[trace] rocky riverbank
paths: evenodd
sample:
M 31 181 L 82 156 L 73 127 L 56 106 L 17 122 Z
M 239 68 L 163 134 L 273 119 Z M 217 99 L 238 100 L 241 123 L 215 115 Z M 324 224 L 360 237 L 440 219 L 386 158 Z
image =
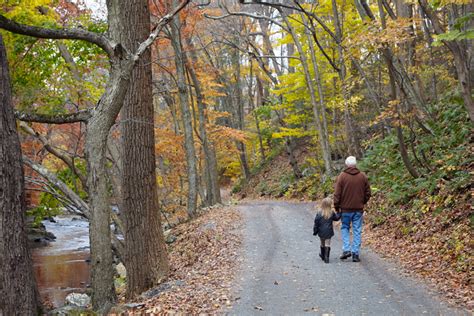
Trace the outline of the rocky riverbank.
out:
M 49 243 L 55 240 L 56 236 L 52 233 L 47 231 L 45 226 L 42 222 L 39 225 L 35 223 L 33 217 L 27 217 L 27 234 L 30 248 L 32 249 L 49 245 Z M 55 219 L 49 219 L 53 221 Z

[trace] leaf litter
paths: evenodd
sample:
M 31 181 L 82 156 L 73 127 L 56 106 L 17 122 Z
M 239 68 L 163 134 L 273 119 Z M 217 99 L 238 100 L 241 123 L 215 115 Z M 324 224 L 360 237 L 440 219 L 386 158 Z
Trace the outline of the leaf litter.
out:
M 239 229 L 242 222 L 240 214 L 234 209 L 230 207 L 212 208 L 193 220 L 181 224 L 172 229 L 171 233 L 177 237 L 175 242 L 168 246 L 171 273 L 166 283 L 171 286 L 155 296 L 137 303 L 140 307 L 127 310 L 126 315 L 167 315 L 184 314 L 188 315 L 213 314 L 221 313 L 232 306 L 231 293 L 233 286 L 241 241 L 241 234 Z

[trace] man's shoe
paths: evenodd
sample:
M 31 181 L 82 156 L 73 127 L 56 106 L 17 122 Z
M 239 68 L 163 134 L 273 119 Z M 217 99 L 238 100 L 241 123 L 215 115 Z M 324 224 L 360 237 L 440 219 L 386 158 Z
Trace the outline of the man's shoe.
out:
M 325 247 L 320 247 L 320 251 L 321 251 L 319 255 L 322 261 L 323 260 L 324 262 L 325 254 Z
M 353 253 L 352 256 L 352 261 L 355 262 L 360 262 L 360 259 L 358 254 Z
M 341 260 L 343 260 L 348 258 L 353 254 L 349 251 L 344 251 L 340 257 Z

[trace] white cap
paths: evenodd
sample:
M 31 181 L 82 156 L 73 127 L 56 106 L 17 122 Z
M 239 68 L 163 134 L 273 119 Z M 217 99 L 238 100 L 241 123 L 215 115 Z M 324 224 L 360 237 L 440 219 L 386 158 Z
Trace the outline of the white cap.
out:
M 346 158 L 345 163 L 347 167 L 352 167 L 356 166 L 357 160 L 356 162 L 356 157 L 352 156 L 350 156 Z

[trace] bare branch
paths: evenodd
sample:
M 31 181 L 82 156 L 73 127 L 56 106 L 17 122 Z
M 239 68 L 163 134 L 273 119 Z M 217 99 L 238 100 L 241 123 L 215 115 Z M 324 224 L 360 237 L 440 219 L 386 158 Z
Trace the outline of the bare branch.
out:
M 49 141 L 42 135 L 29 126 L 24 122 L 20 122 L 20 126 L 24 131 L 30 135 L 35 137 L 40 140 L 46 150 L 55 156 L 63 161 L 72 171 L 72 172 L 78 176 L 84 189 L 87 190 L 87 183 L 85 175 L 81 174 L 76 168 L 72 158 L 66 154 L 61 152 L 49 144 Z
M 11 20 L 0 14 L 0 28 L 14 33 L 31 36 L 39 38 L 60 39 L 68 39 L 83 40 L 95 44 L 103 49 L 109 56 L 113 56 L 115 44 L 105 36 L 101 34 L 88 31 L 84 29 L 77 28 L 73 29 L 53 29 L 24 25 Z
M 162 17 L 155 26 L 152 32 L 146 40 L 140 44 L 138 48 L 133 57 L 134 61 L 137 61 L 142 53 L 153 43 L 156 38 L 163 28 L 165 26 L 171 21 L 173 17 L 181 11 L 191 0 L 185 0 L 171 12 Z
M 23 162 L 43 177 L 48 180 L 49 183 L 60 191 L 73 203 L 74 207 L 81 211 L 86 218 L 90 218 L 90 212 L 88 204 L 83 200 L 72 190 L 62 181 L 55 175 L 46 168 L 40 164 L 36 163 L 27 157 L 23 155 Z
M 227 14 L 220 16 L 213 16 L 206 14 L 203 15 L 207 18 L 209 18 L 215 20 L 219 20 L 224 19 L 228 17 L 235 16 L 242 16 L 249 17 L 255 19 L 262 19 L 270 21 L 275 24 L 282 28 L 284 30 L 288 32 L 288 29 L 281 23 L 272 18 L 263 15 L 253 14 L 246 12 L 230 12 L 226 7 L 225 9 L 227 12 Z
M 281 10 L 281 8 L 283 8 L 291 10 L 295 10 L 305 14 L 306 15 L 311 18 L 315 19 L 321 26 L 333 39 L 337 41 L 336 36 L 321 18 L 312 12 L 306 10 L 298 1 L 299 0 L 293 0 L 293 1 L 296 6 L 286 5 L 282 3 L 278 3 L 264 2 L 260 0 L 251 0 L 250 2 L 240 1 L 241 4 L 258 4 L 272 7 L 278 9 L 276 10 Z
M 339 40 L 337 37 L 325 23 L 322 19 L 315 14 L 304 9 L 298 2 L 294 0 L 295 4 L 298 6 L 299 10 L 311 19 L 311 18 L 317 21 L 320 26 L 337 42 L 338 44 Z
M 390 6 L 386 0 L 382 0 L 383 7 L 385 8 L 388 14 L 392 20 L 398 19 L 397 18 L 395 14 Z
M 82 122 L 86 123 L 91 116 L 90 110 L 89 109 L 83 110 L 73 113 L 61 114 L 52 115 L 32 113 L 28 113 L 17 111 L 15 111 L 15 116 L 18 120 L 26 122 L 32 122 L 54 124 L 67 124 L 71 123 Z

